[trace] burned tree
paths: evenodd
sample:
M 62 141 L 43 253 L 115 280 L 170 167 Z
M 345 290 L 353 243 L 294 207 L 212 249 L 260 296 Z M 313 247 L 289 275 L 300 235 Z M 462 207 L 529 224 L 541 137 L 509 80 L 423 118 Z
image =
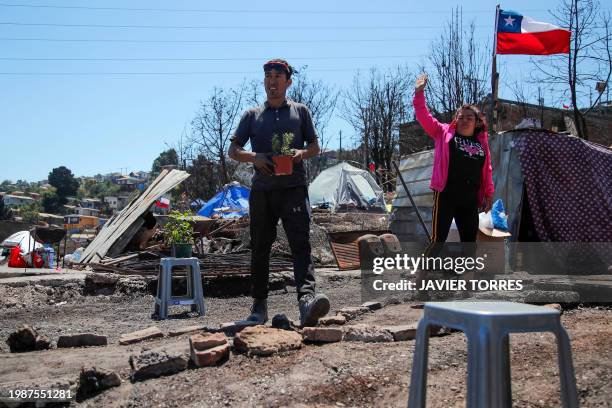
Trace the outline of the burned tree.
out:
M 359 74 L 355 77 L 352 87 L 343 94 L 344 100 L 341 116 L 354 128 L 358 135 L 359 143 L 363 150 L 363 162 L 366 167 L 370 161 L 374 162 L 377 172 L 376 177 L 386 190 L 390 190 L 394 187 L 391 182 L 393 171 L 391 162 L 398 152 L 399 136 L 399 126 L 406 121 L 408 100 L 412 95 L 412 84 L 414 76 L 405 68 L 400 67 L 383 73 L 375 69 L 371 70 L 367 83 L 361 82 Z
M 558 25 L 571 31 L 570 48 L 569 54 L 556 55 L 540 60 L 531 59 L 533 64 L 537 70 L 533 77 L 533 81 L 563 88 L 559 95 L 560 101 L 570 99 L 577 136 L 588 140 L 589 136 L 586 124 L 586 118 L 600 102 L 604 91 L 607 87 L 612 73 L 612 56 L 610 48 L 610 13 L 600 11 L 600 4 L 595 0 L 563 0 L 557 10 L 551 12 Z M 598 95 L 594 100 L 590 97 L 597 86 Z M 589 104 L 584 104 L 588 96 Z M 587 106 L 579 109 L 580 104 Z
M 426 90 L 427 98 L 431 111 L 445 121 L 450 121 L 452 115 L 457 108 L 466 103 L 478 104 L 486 97 L 488 89 L 488 83 L 490 48 L 488 44 L 475 39 L 475 25 L 473 21 L 464 27 L 462 12 L 460 8 L 456 8 L 439 38 L 432 42 L 426 64 L 421 66 L 421 70 L 429 74 L 430 83 Z
M 243 83 L 236 89 L 227 90 L 215 87 L 207 100 L 201 102 L 200 109 L 191 123 L 191 143 L 197 147 L 197 153 L 210 161 L 218 163 L 219 169 L 219 176 L 222 184 L 230 183 L 236 165 L 227 160 L 226 155 L 230 142 L 231 136 L 242 108 L 243 95 L 245 87 Z

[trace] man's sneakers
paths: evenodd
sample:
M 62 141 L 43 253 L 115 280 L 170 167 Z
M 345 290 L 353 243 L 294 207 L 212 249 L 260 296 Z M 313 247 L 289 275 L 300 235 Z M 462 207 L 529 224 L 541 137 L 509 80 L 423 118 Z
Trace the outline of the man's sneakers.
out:
M 268 321 L 267 306 L 267 299 L 257 299 L 253 299 L 253 304 L 251 308 L 251 312 L 249 316 L 245 319 L 250 322 L 254 322 L 254 324 L 264 324 Z
M 318 319 L 326 315 L 330 309 L 330 303 L 328 298 L 323 294 L 317 294 L 317 295 L 308 293 L 303 295 L 299 301 L 300 321 L 301 327 L 314 326 L 318 323 Z

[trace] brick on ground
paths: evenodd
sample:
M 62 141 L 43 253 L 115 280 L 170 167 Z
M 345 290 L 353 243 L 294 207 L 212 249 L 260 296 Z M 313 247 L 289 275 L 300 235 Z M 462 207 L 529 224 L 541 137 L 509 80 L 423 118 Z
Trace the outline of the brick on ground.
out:
M 302 345 L 302 336 L 296 332 L 260 326 L 250 326 L 237 333 L 234 339 L 234 346 L 237 351 L 245 353 L 249 355 L 268 356 L 280 352 L 299 349 Z
M 226 336 L 222 333 L 209 333 L 205 334 L 197 334 L 190 337 L 190 358 L 194 365 L 198 367 L 214 366 L 228 359 L 230 354 L 230 345 Z
M 168 332 L 168 336 L 172 337 L 179 336 L 185 334 L 201 331 L 208 331 L 209 329 L 207 326 L 203 325 L 193 325 L 191 326 L 187 326 L 174 329 L 173 329 Z
M 406 325 L 386 326 L 382 329 L 386 330 L 392 334 L 394 341 L 402 341 L 411 340 L 416 337 L 416 331 L 417 325 L 414 324 L 410 325 Z
M 150 339 L 163 337 L 163 334 L 159 328 L 154 326 L 145 329 L 122 335 L 120 338 L 119 343 L 121 345 L 126 345 L 135 343 Z
M 354 325 L 344 327 L 344 341 L 374 342 L 394 342 L 394 337 L 390 332 L 380 327 L 362 324 Z
M 342 340 L 343 335 L 343 331 L 341 328 L 323 327 L 305 327 L 302 331 L 304 341 L 313 342 L 329 343 L 334 342 L 338 342 Z
M 323 326 L 338 325 L 342 325 L 346 323 L 347 319 L 342 315 L 338 314 L 339 315 L 324 317 L 319 319 L 319 324 Z

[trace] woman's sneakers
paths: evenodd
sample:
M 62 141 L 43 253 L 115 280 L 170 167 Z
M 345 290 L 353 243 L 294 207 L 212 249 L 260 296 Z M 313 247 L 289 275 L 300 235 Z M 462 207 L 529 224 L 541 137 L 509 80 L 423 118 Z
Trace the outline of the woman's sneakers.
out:
M 299 301 L 300 323 L 302 327 L 311 326 L 315 326 L 320 318 L 326 315 L 330 309 L 330 303 L 328 297 L 323 294 L 313 294 L 307 293 L 302 296 Z

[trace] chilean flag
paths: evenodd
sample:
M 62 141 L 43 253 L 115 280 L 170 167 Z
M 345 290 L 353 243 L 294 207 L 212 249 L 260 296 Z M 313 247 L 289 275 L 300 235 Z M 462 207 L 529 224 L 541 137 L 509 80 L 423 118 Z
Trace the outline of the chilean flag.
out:
M 498 14 L 497 25 L 497 31 L 496 54 L 503 54 L 547 55 L 562 53 L 569 53 L 570 47 L 570 31 L 558 27 L 551 24 L 535 21 L 529 17 L 525 16 L 513 11 L 500 9 Z
M 170 207 L 170 200 L 167 198 L 163 197 L 158 200 L 155 203 L 157 207 L 165 209 L 169 209 Z

